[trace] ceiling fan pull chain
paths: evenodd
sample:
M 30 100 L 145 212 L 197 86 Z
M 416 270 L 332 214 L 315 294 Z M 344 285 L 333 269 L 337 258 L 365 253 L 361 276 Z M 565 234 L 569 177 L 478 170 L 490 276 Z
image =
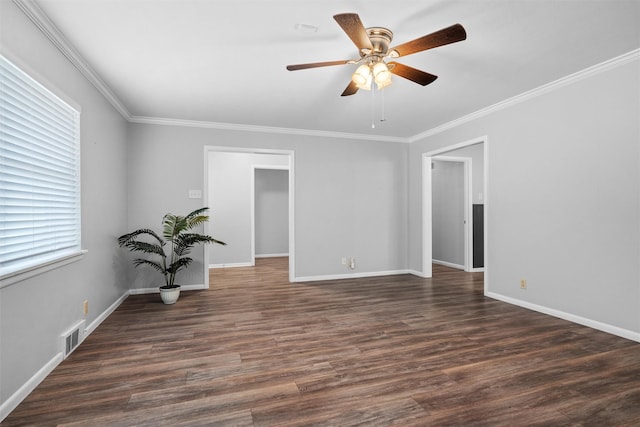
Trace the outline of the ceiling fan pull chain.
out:
M 375 129 L 375 88 L 372 87 L 371 90 L 371 95 L 372 93 L 371 100 L 371 128 L 374 129 Z
M 383 122 L 387 121 L 386 120 L 385 113 L 385 97 L 384 92 L 383 90 L 379 90 L 381 91 L 381 117 L 380 121 Z

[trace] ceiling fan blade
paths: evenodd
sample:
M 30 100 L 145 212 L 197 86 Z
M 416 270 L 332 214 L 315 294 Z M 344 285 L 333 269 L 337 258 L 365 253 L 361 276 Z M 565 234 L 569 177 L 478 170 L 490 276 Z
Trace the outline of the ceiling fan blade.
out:
M 373 46 L 368 36 L 365 28 L 357 14 L 353 13 L 345 13 L 332 16 L 340 26 L 358 48 L 359 50 L 366 49 L 373 50 Z
M 398 54 L 398 56 L 404 56 L 408 55 L 429 49 L 464 40 L 466 39 L 466 32 L 463 26 L 459 24 L 455 24 L 451 26 L 413 40 L 402 44 L 390 49 L 390 51 L 395 50 Z
M 352 80 L 340 96 L 349 96 L 355 94 L 359 89 L 356 84 Z
M 323 67 L 348 64 L 351 60 L 342 60 L 338 61 L 333 61 L 321 62 L 301 64 L 290 65 L 286 66 L 287 70 L 292 71 L 304 69 Z
M 431 83 L 437 79 L 437 76 L 431 74 L 396 62 L 389 62 L 389 66 L 391 73 L 407 79 L 419 84 L 425 86 Z

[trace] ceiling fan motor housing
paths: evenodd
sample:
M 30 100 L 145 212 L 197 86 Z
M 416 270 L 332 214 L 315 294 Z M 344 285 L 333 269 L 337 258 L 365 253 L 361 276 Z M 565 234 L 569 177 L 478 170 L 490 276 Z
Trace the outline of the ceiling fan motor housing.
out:
M 389 29 L 382 27 L 371 27 L 365 29 L 373 47 L 372 51 L 366 48 L 361 49 L 360 52 L 361 58 L 370 55 L 383 57 L 387 55 L 389 48 L 389 46 L 393 38 L 393 33 Z

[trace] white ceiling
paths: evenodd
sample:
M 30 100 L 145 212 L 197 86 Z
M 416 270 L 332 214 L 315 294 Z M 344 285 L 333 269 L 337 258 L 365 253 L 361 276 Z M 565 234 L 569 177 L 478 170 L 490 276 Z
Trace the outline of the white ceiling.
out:
M 280 128 L 398 138 L 407 138 L 640 47 L 640 0 L 437 0 L 433 1 L 332 0 L 34 0 L 134 118 L 143 117 Z M 433 84 L 423 87 L 394 75 L 394 83 L 381 94 L 362 91 L 351 97 L 340 97 L 357 65 L 346 65 L 288 72 L 284 67 L 289 64 L 358 58 L 357 49 L 331 16 L 345 12 L 357 12 L 365 26 L 384 26 L 394 31 L 394 46 L 459 22 L 467 30 L 467 40 L 397 59 L 402 63 L 440 76 Z M 318 32 L 309 33 L 295 31 L 296 23 L 317 26 Z M 372 129 L 372 106 L 375 111 L 376 128 Z M 383 105 L 386 121 L 381 122 Z

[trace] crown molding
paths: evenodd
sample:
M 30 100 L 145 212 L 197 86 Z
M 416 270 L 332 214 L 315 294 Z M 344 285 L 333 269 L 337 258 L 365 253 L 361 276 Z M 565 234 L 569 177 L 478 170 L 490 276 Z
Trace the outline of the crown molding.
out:
M 350 139 L 402 143 L 407 143 L 409 139 L 400 137 L 360 134 L 338 132 L 276 127 L 262 126 L 243 124 L 237 124 L 214 122 L 177 119 L 152 117 L 133 116 L 128 120 L 133 123 L 159 125 L 178 126 L 240 131 L 280 134 L 296 135 L 342 139 Z
M 590 67 L 533 89 L 502 101 L 477 111 L 408 138 L 408 142 L 412 143 L 462 125 L 469 122 L 515 105 L 528 100 L 556 90 L 562 87 L 603 72 L 631 62 L 640 59 L 640 49 L 639 48 Z
M 34 0 L 12 0 L 18 7 L 72 64 L 83 74 L 126 120 L 132 123 L 136 123 L 193 127 L 256 132 L 347 139 L 408 143 L 408 138 L 399 137 L 310 130 L 224 123 L 152 117 L 133 116 L 115 94 L 59 30 L 42 9 L 38 6 Z
M 591 76 L 639 59 L 640 55 L 640 48 L 595 65 L 492 105 L 454 120 L 409 137 L 399 137 L 312 130 L 200 121 L 152 117 L 133 116 L 108 86 L 57 28 L 40 7 L 32 0 L 12 0 L 23 12 L 63 54 L 98 90 L 126 120 L 132 123 L 164 125 L 205 128 L 240 131 L 346 139 L 402 143 L 412 143 L 462 125 L 469 122 L 549 92 Z
M 372 135 L 298 129 L 211 122 L 150 117 L 133 116 L 115 94 L 82 56 L 60 31 L 34 0 L 12 0 L 18 7 L 56 47 L 112 105 L 128 122 L 139 123 L 207 128 L 270 133 L 349 139 L 408 143 L 408 138 Z
M 127 109 L 120 101 L 107 85 L 58 29 L 41 8 L 36 4 L 34 0 L 12 0 L 18 7 L 58 49 L 97 89 L 126 120 L 130 120 L 131 115 Z
M 410 137 L 388 137 L 373 135 L 308 130 L 221 123 L 133 116 L 128 119 L 132 122 L 139 123 L 208 128 L 271 133 L 352 139 L 404 143 L 412 143 L 462 125 L 469 122 L 553 91 L 581 80 L 631 62 L 640 59 L 640 48 L 629 52 L 561 78 L 472 113 Z

